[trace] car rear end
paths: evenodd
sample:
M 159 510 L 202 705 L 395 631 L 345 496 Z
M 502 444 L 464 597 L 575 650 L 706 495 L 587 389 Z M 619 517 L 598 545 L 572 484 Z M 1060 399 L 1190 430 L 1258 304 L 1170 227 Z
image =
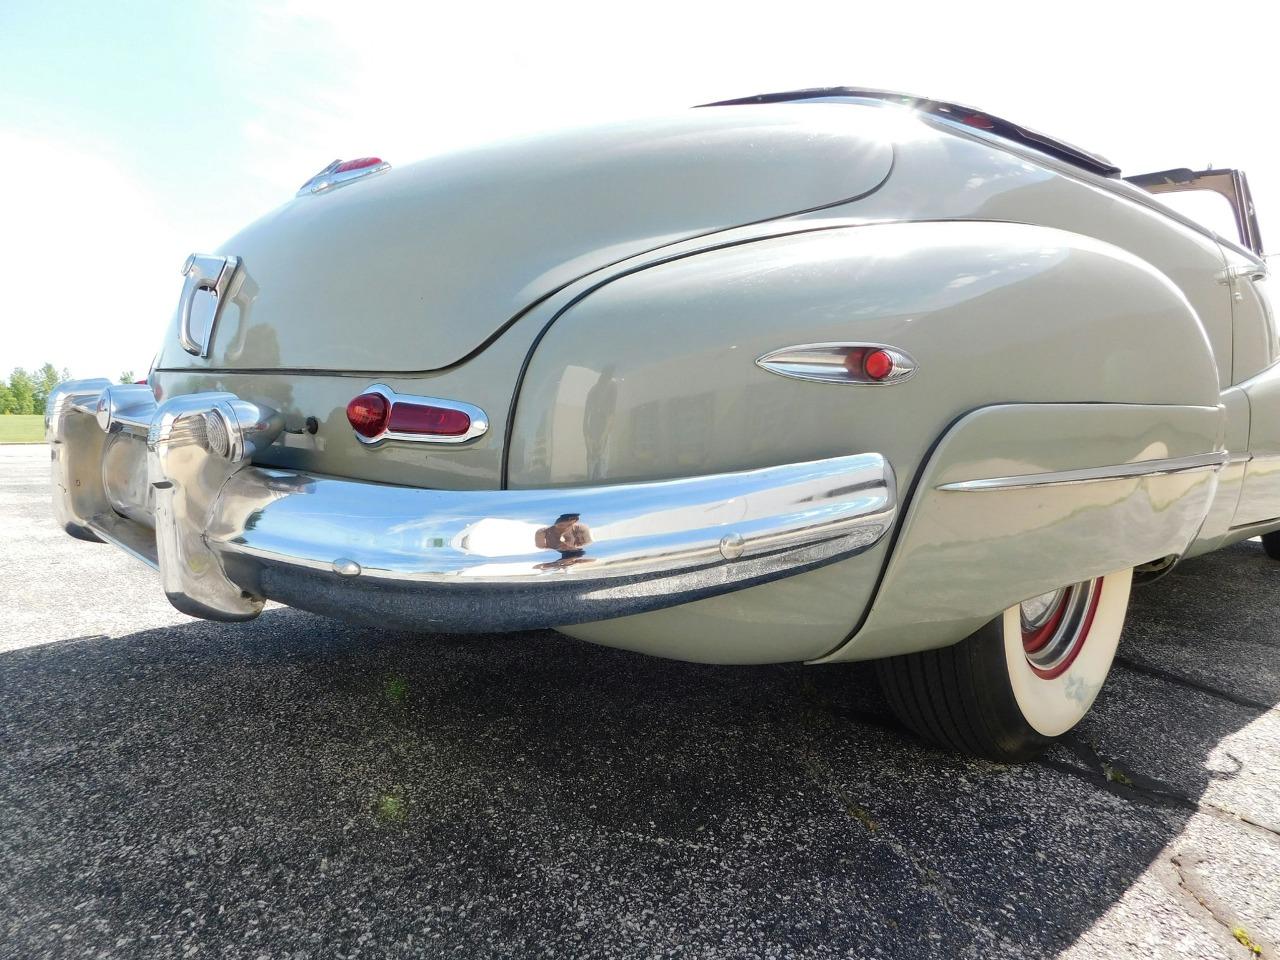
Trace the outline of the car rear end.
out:
M 110 541 L 157 567 L 170 601 L 191 615 L 231 621 L 256 616 L 266 598 L 369 622 L 454 631 L 561 625 L 657 609 L 789 576 L 863 551 L 887 532 L 896 507 L 892 472 L 881 456 L 864 454 L 638 482 L 503 489 L 508 430 L 523 373 L 551 321 L 556 297 L 675 248 L 740 227 L 842 203 L 875 190 L 892 169 L 892 144 L 822 110 L 805 115 L 765 110 L 696 113 L 635 128 L 625 125 L 501 146 L 392 170 L 380 161 L 325 171 L 293 200 L 215 250 L 187 260 L 179 304 L 147 385 L 75 381 L 56 390 L 47 413 L 58 518 L 73 536 Z

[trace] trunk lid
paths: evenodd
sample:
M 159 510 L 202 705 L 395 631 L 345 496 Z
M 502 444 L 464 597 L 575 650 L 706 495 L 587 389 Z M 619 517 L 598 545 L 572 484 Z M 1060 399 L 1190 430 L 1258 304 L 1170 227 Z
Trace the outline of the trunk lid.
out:
M 886 180 L 892 165 L 892 142 L 881 126 L 882 109 L 840 103 L 692 110 L 675 117 L 524 139 L 391 169 L 328 192 L 297 197 L 232 238 L 217 252 L 240 258 L 243 280 L 223 308 L 205 358 L 193 356 L 178 344 L 176 317 L 158 362 L 161 370 L 426 372 L 455 365 L 488 344 L 529 304 L 585 274 L 662 245 L 748 223 L 786 216 L 866 195 Z

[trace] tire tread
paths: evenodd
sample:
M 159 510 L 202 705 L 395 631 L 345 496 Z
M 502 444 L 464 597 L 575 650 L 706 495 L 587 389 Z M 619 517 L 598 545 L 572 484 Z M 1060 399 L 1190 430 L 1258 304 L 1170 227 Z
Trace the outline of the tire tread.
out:
M 945 749 L 998 762 L 1018 761 L 1033 758 L 1053 741 L 1031 730 L 1014 705 L 1010 713 L 1011 694 L 994 686 L 1007 683 L 1001 622 L 999 618 L 953 646 L 881 659 L 876 662 L 877 674 L 890 706 L 899 720 L 920 738 Z

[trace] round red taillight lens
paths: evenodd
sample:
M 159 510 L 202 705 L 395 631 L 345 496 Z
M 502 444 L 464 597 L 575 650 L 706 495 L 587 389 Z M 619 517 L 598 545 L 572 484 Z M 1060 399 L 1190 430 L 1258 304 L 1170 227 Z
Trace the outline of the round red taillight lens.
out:
M 385 397 L 376 393 L 365 393 L 354 398 L 348 403 L 346 412 L 349 422 L 355 431 L 366 438 L 374 438 L 386 430 L 391 411 L 391 405 Z
M 869 379 L 878 381 L 883 380 L 891 375 L 894 369 L 894 359 L 888 352 L 882 349 L 875 349 L 867 352 L 863 358 L 863 372 Z

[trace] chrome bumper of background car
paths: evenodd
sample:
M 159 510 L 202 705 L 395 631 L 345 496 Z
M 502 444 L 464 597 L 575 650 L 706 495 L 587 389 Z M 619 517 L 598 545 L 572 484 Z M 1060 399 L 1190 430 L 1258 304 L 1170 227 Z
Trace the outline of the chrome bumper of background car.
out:
M 867 454 L 670 481 L 530 490 L 451 491 L 382 485 L 251 465 L 252 452 L 272 443 L 283 427 L 279 414 L 226 393 L 193 394 L 156 403 L 148 387 L 94 380 L 63 383 L 50 396 L 45 424 L 52 450 L 55 514 L 69 534 L 111 542 L 156 567 L 169 600 L 185 613 L 216 620 L 244 620 L 258 615 L 266 598 L 340 617 L 409 628 L 469 632 L 567 625 L 657 609 L 777 579 L 856 554 L 875 544 L 890 528 L 897 505 L 893 471 L 883 456 Z

